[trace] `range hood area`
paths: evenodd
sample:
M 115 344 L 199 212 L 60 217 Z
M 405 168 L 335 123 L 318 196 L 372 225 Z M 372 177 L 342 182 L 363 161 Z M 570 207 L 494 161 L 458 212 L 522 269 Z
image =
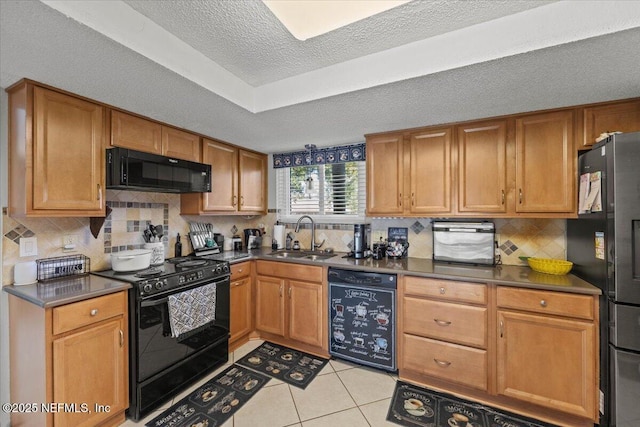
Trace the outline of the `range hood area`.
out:
M 211 165 L 179 159 L 117 147 L 106 151 L 106 189 L 112 189 L 172 193 L 202 193 L 211 191 Z

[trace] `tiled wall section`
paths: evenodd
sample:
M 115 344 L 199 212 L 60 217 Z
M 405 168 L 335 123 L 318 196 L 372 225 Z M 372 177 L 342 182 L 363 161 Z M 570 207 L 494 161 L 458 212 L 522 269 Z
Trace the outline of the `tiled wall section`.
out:
M 96 271 L 110 268 L 110 250 L 140 247 L 144 244 L 143 233 L 144 226 L 149 222 L 155 225 L 162 224 L 167 229 L 165 253 L 167 257 L 172 257 L 177 233 L 181 233 L 183 245 L 183 254 L 189 254 L 192 250 L 188 242 L 189 222 L 200 222 L 211 223 L 215 232 L 221 233 L 230 239 L 234 225 L 240 232 L 245 228 L 255 228 L 264 223 L 269 233 L 275 221 L 275 213 L 264 216 L 208 216 L 204 217 L 180 215 L 180 196 L 175 194 L 107 190 L 107 200 L 113 209 L 96 239 L 91 235 L 88 218 L 12 218 L 3 214 L 3 262 L 2 285 L 13 283 L 13 268 L 16 263 L 26 261 L 81 253 L 91 258 L 91 270 Z M 19 240 L 20 236 L 29 237 L 35 236 L 38 241 L 38 256 L 19 258 Z M 77 244 L 73 252 L 63 252 L 62 238 L 66 235 L 76 236 Z M 270 244 L 270 238 L 264 240 L 265 245 Z
M 494 219 L 501 258 L 503 264 L 514 265 L 526 265 L 518 258 L 522 256 L 532 256 L 546 258 L 566 259 L 566 221 L 562 219 Z M 432 258 L 432 230 L 431 225 L 432 219 L 426 218 L 370 218 L 372 243 L 381 239 L 386 239 L 388 227 L 408 227 L 409 256 L 421 258 Z M 351 248 L 353 236 L 353 225 L 339 224 L 317 224 L 316 235 L 316 243 L 325 242 L 322 248 L 330 247 L 339 252 L 348 252 Z M 300 232 L 294 235 L 299 242 L 304 250 L 310 247 L 310 224 L 305 221 L 301 226 Z M 286 223 L 286 232 L 293 232 L 295 224 Z
M 13 266 L 18 262 L 80 253 L 90 257 L 92 271 L 110 268 L 110 251 L 138 247 L 144 243 L 142 232 L 147 223 L 162 224 L 167 230 L 165 254 L 168 258 L 172 256 L 177 232 L 183 236 L 183 254 L 192 252 L 187 236 L 190 222 L 200 222 L 211 223 L 215 232 L 221 233 L 229 239 L 236 229 L 240 235 L 243 228 L 266 228 L 267 234 L 263 240 L 263 246 L 270 246 L 273 226 L 276 220 L 276 213 L 272 212 L 265 216 L 180 216 L 180 195 L 109 190 L 106 197 L 113 210 L 96 239 L 91 235 L 88 218 L 12 218 L 3 214 L 4 235 L 2 284 L 13 284 Z M 503 263 L 513 265 L 524 265 L 518 256 L 531 256 L 566 259 L 566 221 L 561 219 L 495 219 Z M 381 237 L 386 238 L 388 227 L 407 227 L 409 231 L 409 256 L 429 259 L 432 255 L 431 218 L 369 218 L 372 228 L 372 240 L 377 241 Z M 326 241 L 322 248 L 332 247 L 337 252 L 349 252 L 353 236 L 353 225 L 341 224 L 318 224 L 316 235 L 317 242 Z M 38 240 L 38 256 L 19 258 L 19 240 L 20 236 L 27 237 L 35 236 Z M 306 221 L 295 236 L 304 250 L 310 245 L 310 227 Z M 62 240 L 65 235 L 76 235 L 77 245 L 74 251 L 65 254 L 62 249 Z M 296 224 L 286 224 L 288 232 L 292 232 Z

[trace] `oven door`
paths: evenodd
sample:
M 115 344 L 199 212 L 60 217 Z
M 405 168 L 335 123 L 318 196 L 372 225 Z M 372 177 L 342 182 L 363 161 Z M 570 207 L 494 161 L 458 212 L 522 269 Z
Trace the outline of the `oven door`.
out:
M 137 381 L 141 382 L 187 358 L 192 354 L 223 341 L 228 340 L 229 332 L 229 277 L 216 283 L 216 303 L 215 320 L 185 336 L 176 338 L 172 337 L 169 317 L 168 296 L 211 283 L 209 282 L 182 288 L 168 294 L 157 295 L 140 301 L 136 315 L 137 339 L 136 347 L 138 364 L 137 375 Z

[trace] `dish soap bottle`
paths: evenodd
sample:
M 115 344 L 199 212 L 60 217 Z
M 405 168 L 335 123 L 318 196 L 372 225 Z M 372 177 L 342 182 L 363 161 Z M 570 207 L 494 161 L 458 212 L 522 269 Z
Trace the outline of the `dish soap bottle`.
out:
M 180 235 L 178 232 L 174 249 L 174 255 L 175 257 L 179 257 L 182 256 L 182 244 L 180 240 Z

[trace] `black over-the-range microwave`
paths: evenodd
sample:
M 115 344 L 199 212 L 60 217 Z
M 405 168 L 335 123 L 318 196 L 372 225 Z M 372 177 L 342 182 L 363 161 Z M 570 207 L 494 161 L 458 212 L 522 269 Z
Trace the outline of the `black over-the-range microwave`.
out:
M 128 190 L 175 193 L 199 193 L 211 191 L 211 166 L 205 164 L 117 147 L 106 150 L 106 188 L 111 189 L 124 189 Z

